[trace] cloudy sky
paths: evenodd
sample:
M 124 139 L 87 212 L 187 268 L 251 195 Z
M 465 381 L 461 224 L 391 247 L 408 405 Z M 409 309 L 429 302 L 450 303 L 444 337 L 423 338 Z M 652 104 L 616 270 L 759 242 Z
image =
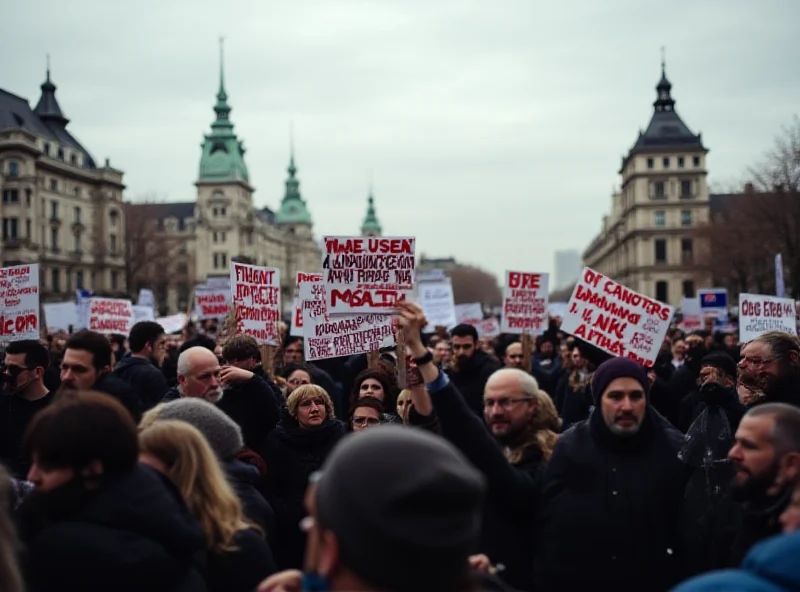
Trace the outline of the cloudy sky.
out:
M 736 180 L 771 145 L 774 135 L 800 110 L 799 0 L 672 0 L 665 2 L 634 0 L 498 0 L 230 0 L 226 3 L 197 0 L 110 2 L 103 0 L 29 0 L 14 4 L 16 26 L 2 28 L 0 55 L 4 56 L 0 86 L 36 102 L 49 51 L 61 106 L 71 120 L 70 129 L 99 161 L 108 156 L 125 174 L 129 199 L 155 194 L 168 201 L 193 201 L 202 137 L 209 129 L 218 81 L 218 37 L 225 35 L 226 83 L 237 133 L 245 142 L 256 205 L 277 208 L 282 195 L 292 121 L 302 190 L 312 212 L 317 235 L 357 233 L 365 212 L 368 177 L 372 169 L 379 217 L 387 234 L 417 236 L 419 252 L 432 256 L 454 256 L 501 274 L 505 268 L 551 271 L 554 249 L 584 248 L 598 230 L 609 203 L 620 160 L 650 119 L 659 72 L 660 46 L 666 46 L 667 68 L 680 116 L 708 145 L 711 182 Z

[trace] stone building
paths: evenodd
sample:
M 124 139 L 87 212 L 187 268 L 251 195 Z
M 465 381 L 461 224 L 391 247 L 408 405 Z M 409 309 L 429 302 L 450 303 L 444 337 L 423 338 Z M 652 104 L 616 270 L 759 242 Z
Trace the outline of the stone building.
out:
M 267 207 L 255 207 L 253 196 L 255 192 L 245 160 L 245 146 L 235 133 L 221 65 L 219 87 L 214 108 L 215 116 L 210 132 L 204 138 L 198 172 L 196 201 L 158 204 L 128 204 L 131 211 L 144 210 L 154 213 L 140 216 L 154 221 L 153 242 L 168 246 L 161 250 L 175 254 L 163 265 L 154 262 L 133 280 L 138 286 L 154 288 L 158 308 L 163 313 L 187 310 L 190 304 L 192 286 L 206 282 L 210 278 L 228 276 L 231 260 L 280 268 L 284 309 L 290 309 L 295 287 L 296 271 L 315 272 L 321 269 L 321 250 L 314 237 L 312 219 L 301 194 L 293 148 L 290 152 L 284 195 L 277 213 Z
M 48 66 L 46 80 L 41 86 L 41 97 L 33 110 L 25 98 L 0 88 L 0 178 L 2 230 L 0 257 L 3 266 L 36 262 L 40 263 L 40 285 L 42 302 L 75 299 L 75 289 L 86 288 L 105 295 L 122 296 L 127 293 L 124 255 L 125 221 L 122 197 L 124 187 L 122 171 L 112 168 L 108 159 L 99 167 L 89 152 L 67 129 L 69 123 L 56 98 L 56 85 L 52 82 Z
M 711 281 L 696 262 L 696 254 L 705 246 L 696 244 L 699 240 L 693 231 L 695 227 L 709 220 L 709 195 L 707 183 L 706 157 L 708 150 L 703 144 L 701 134 L 694 134 L 675 111 L 675 102 L 663 63 L 661 78 L 656 87 L 657 94 L 652 118 L 646 130 L 641 133 L 624 159 L 618 172 L 622 178 L 621 188 L 612 195 L 611 211 L 604 217 L 602 230 L 590 243 L 583 254 L 584 264 L 635 290 L 670 304 L 679 305 L 683 296 L 694 296 L 697 288 L 708 287 Z

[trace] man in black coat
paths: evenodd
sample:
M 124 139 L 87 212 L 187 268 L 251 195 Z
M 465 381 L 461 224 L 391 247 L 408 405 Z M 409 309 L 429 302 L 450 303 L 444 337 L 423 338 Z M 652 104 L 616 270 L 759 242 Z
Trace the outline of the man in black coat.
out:
M 156 406 L 169 388 L 167 380 L 160 368 L 166 355 L 166 337 L 163 327 L 158 323 L 151 321 L 141 321 L 133 326 L 128 339 L 130 347 L 130 354 L 122 358 L 114 370 L 114 374 L 129 385 L 138 398 L 144 411 Z
M 648 404 L 649 382 L 644 368 L 628 358 L 613 358 L 599 366 L 593 377 L 591 386 L 595 407 L 588 420 L 578 423 L 559 438 L 547 468 L 537 531 L 536 556 L 536 591 L 579 591 L 583 590 L 652 591 L 668 590 L 677 574 L 676 521 L 688 472 L 677 456 L 683 437 Z
M 490 376 L 501 367 L 500 362 L 485 352 L 477 349 L 478 333 L 474 326 L 466 324 L 460 324 L 453 328 L 451 335 L 455 366 L 448 371 L 449 378 L 466 401 L 470 409 L 479 417 L 483 417 L 483 397 L 485 386 Z

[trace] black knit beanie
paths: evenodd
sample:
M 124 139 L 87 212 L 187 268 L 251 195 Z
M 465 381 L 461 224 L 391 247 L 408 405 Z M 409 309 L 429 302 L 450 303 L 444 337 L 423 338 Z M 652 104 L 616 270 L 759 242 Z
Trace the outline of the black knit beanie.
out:
M 478 550 L 482 510 L 486 486 L 484 477 L 446 440 L 420 430 L 389 425 L 347 436 L 326 460 L 317 487 L 317 519 L 321 527 L 332 531 L 339 541 L 343 563 L 373 588 L 400 592 L 433 591 L 449 588 L 467 573 L 467 557 Z
M 649 393 L 649 382 L 645 368 L 638 363 L 628 358 L 620 357 L 616 357 L 602 363 L 595 372 L 592 379 L 591 388 L 594 404 L 597 406 L 603 393 L 611 382 L 618 378 L 632 378 L 638 381 L 646 395 Z

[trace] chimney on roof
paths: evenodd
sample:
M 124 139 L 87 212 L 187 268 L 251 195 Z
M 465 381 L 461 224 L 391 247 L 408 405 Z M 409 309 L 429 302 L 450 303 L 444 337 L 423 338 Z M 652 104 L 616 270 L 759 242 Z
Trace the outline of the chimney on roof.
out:
M 744 190 L 745 194 L 751 195 L 750 194 L 755 194 L 755 189 L 753 183 L 748 181 L 745 185 Z

